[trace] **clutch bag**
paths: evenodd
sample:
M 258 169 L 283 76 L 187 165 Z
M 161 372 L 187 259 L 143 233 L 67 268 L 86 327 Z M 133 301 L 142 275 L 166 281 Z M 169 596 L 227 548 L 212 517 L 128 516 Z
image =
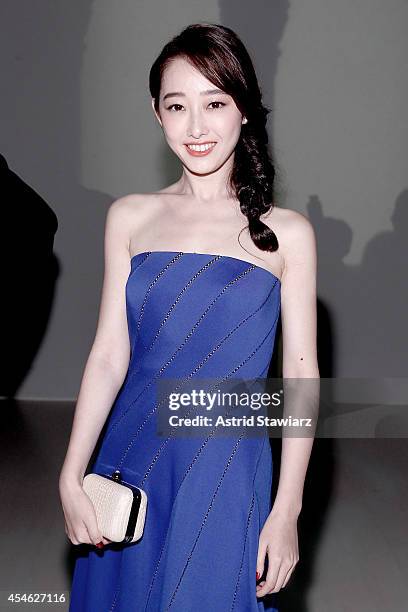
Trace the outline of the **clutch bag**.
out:
M 138 541 L 143 536 L 147 505 L 147 497 L 146 492 L 139 488 L 122 481 L 119 471 L 115 471 L 111 477 L 94 473 L 89 473 L 84 477 L 82 485 L 83 489 L 90 499 L 95 510 L 98 526 L 104 537 L 115 542 L 129 543 Z

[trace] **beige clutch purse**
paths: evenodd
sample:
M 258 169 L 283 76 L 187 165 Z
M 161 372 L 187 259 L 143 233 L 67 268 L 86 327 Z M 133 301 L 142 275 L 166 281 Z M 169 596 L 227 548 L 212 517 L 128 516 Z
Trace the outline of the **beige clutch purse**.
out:
M 111 477 L 89 472 L 84 478 L 82 485 L 85 492 L 91 500 L 95 510 L 98 525 L 104 537 L 115 542 L 131 543 L 139 540 L 143 534 L 147 505 L 147 495 L 142 489 L 121 482 L 120 472 L 116 471 Z

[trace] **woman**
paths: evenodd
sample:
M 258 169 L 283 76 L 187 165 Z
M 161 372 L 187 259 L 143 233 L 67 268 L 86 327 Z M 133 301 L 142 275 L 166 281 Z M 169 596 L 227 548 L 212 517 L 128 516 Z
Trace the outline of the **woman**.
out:
M 158 437 L 156 383 L 163 378 L 213 378 L 226 382 L 234 377 L 248 379 L 266 376 L 272 354 L 278 317 L 281 311 L 284 349 L 283 377 L 319 377 L 316 356 L 316 253 L 314 232 L 308 220 L 301 214 L 273 206 L 274 168 L 267 151 L 266 115 L 253 66 L 241 41 L 232 30 L 219 25 L 193 24 L 167 44 L 151 68 L 150 83 L 153 110 L 168 144 L 183 164 L 180 180 L 156 193 L 131 195 L 115 201 L 108 211 L 105 234 L 105 274 L 97 332 L 81 383 L 69 446 L 60 477 L 60 491 L 68 538 L 74 544 L 90 544 L 76 561 L 70 611 L 234 611 L 276 610 L 275 593 L 286 585 L 298 560 L 297 522 L 312 439 L 284 439 L 279 487 L 271 510 L 272 457 L 268 437 Z M 90 471 L 110 475 L 119 466 L 124 480 L 145 490 L 149 499 L 143 538 L 130 546 L 111 543 L 99 531 L 92 503 L 80 487 L 91 455 L 106 420 L 101 446 Z

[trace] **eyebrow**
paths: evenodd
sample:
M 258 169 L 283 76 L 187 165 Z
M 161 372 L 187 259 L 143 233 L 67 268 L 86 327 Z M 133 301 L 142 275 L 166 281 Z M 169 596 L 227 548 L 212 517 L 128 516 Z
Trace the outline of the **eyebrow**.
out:
M 199 93 L 203 96 L 205 95 L 224 94 L 226 93 L 220 89 L 216 88 L 214 89 L 205 90 Z M 182 92 L 171 92 L 164 95 L 163 100 L 164 101 L 169 98 L 174 97 L 186 97 L 186 94 Z

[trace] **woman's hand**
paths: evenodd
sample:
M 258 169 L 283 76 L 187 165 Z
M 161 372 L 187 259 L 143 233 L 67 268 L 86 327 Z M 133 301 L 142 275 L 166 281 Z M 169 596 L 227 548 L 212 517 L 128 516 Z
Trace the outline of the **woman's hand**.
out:
M 103 537 L 101 532 L 98 526 L 95 511 L 92 502 L 83 489 L 80 483 L 74 479 L 68 480 L 64 478 L 60 478 L 59 487 L 61 501 L 65 519 L 65 531 L 70 541 L 75 545 L 83 543 L 92 544 L 101 548 L 100 543 L 109 544 L 111 541 Z
M 268 555 L 268 570 L 266 579 L 256 586 L 257 597 L 261 597 L 267 594 L 276 592 L 285 587 L 299 559 L 297 525 L 297 516 L 293 516 L 289 514 L 272 510 L 266 521 L 260 534 L 258 550 L 257 567 L 257 572 L 260 578 L 264 571 L 265 558 L 266 552 Z

